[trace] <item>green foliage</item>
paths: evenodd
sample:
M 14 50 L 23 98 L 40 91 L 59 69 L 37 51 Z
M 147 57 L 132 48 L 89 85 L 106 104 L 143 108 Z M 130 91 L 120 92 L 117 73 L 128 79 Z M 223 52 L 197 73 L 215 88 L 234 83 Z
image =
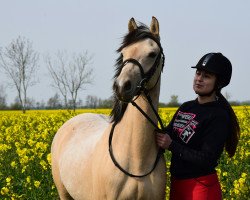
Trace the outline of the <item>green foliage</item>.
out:
M 86 109 L 75 112 L 63 111 L 29 111 L 25 114 L 21 114 L 20 111 L 12 111 L 0 112 L 0 199 L 45 199 L 43 200 L 57 199 L 58 195 L 52 179 L 50 161 L 50 148 L 51 142 L 58 128 L 67 120 L 79 113 L 88 112 L 109 114 L 111 109 L 96 109 L 88 110 Z M 249 177 L 250 169 L 250 161 L 249 157 L 250 153 L 250 107 L 233 107 L 239 119 L 241 130 L 241 137 L 237 151 L 235 156 L 231 159 L 224 153 L 220 160 L 220 163 L 217 169 L 222 186 L 223 194 L 224 199 L 247 199 L 250 195 L 249 191 L 250 185 Z M 158 110 L 165 124 L 169 123 L 177 108 L 166 108 Z M 170 164 L 170 152 L 165 153 L 167 167 L 169 168 Z M 169 179 L 168 177 L 166 191 L 168 198 L 169 192 Z M 170 178 L 169 170 L 167 174 Z

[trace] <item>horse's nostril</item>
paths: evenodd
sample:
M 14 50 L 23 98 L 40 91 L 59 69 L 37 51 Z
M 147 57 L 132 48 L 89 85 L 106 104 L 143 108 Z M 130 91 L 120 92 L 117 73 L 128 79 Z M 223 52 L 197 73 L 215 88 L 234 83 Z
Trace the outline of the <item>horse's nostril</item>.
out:
M 126 91 L 130 91 L 132 87 L 131 83 L 132 82 L 128 81 L 124 84 L 124 90 Z

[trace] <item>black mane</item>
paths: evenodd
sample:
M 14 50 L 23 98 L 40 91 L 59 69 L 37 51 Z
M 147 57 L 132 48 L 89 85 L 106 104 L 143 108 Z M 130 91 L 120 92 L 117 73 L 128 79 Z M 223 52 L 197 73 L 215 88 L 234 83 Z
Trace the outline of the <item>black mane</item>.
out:
M 138 28 L 124 36 L 123 41 L 121 45 L 117 50 L 117 53 L 120 53 L 123 48 L 127 46 L 137 42 L 146 38 L 150 38 L 157 42 L 160 48 L 161 48 L 160 41 L 159 43 L 160 39 L 159 37 L 155 37 L 150 31 L 148 27 L 144 24 L 140 23 Z M 120 101 L 117 98 L 113 89 L 113 106 L 112 110 L 110 114 L 111 120 L 111 122 L 117 123 L 118 122 L 122 119 L 123 116 L 128 104 Z M 116 61 L 115 68 L 116 66 L 115 74 L 113 78 L 115 80 L 119 75 L 122 68 L 123 60 L 122 55 L 120 55 Z

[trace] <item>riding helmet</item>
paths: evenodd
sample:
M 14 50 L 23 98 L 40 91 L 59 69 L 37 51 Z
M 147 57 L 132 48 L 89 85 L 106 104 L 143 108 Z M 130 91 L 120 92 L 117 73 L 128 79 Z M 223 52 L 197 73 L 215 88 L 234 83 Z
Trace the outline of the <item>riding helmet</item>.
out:
M 218 78 L 218 87 L 221 88 L 222 88 L 228 85 L 230 82 L 232 74 L 232 67 L 231 63 L 228 58 L 227 58 L 221 53 L 207 53 L 209 54 L 205 54 L 199 61 L 196 66 L 191 67 L 196 69 L 203 70 L 216 74 Z

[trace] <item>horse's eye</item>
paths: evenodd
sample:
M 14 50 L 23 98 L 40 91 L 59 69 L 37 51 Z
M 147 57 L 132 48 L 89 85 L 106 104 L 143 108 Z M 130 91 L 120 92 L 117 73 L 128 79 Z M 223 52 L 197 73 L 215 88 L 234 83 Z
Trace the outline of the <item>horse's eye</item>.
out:
M 152 53 L 149 53 L 148 57 L 153 58 L 155 58 L 157 54 L 154 52 L 150 52 Z

